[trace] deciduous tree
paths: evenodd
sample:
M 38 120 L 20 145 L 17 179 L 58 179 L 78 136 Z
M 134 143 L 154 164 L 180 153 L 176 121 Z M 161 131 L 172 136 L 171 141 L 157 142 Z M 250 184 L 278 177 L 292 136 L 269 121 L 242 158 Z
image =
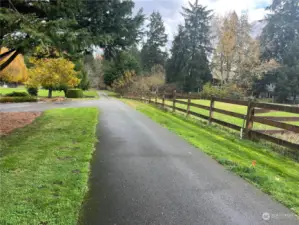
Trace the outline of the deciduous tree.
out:
M 22 55 L 18 55 L 4 70 L 0 71 L 0 80 L 6 81 L 7 82 L 11 82 L 22 83 L 26 81 L 27 81 L 28 77 L 27 68 L 24 62 L 24 59 Z M 4 52 L 8 52 L 9 51 L 8 49 L 3 47 L 0 51 L 0 54 Z M 1 65 L 2 61 L 0 58 L 0 63 Z
M 67 60 L 63 58 L 51 58 L 49 59 L 45 58 L 39 59 L 35 58 L 31 58 L 29 62 L 35 66 L 29 69 L 29 79 L 26 85 L 30 87 L 38 87 L 42 86 L 44 88 L 48 89 L 48 97 L 51 98 L 52 96 L 52 91 L 62 86 L 69 87 L 75 87 L 80 83 L 80 79 L 77 78 L 77 73 L 74 68 L 76 67 L 72 62 Z

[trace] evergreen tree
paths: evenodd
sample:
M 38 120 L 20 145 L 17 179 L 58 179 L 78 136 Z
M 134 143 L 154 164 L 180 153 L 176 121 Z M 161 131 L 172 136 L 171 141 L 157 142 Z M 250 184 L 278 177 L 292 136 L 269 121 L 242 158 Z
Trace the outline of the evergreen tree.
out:
M 267 8 L 272 13 L 267 16 L 267 24 L 263 31 L 261 38 L 262 50 L 262 58 L 265 60 L 273 58 L 282 65 L 276 71 L 276 79 L 270 81 L 276 85 L 275 92 L 278 101 L 285 102 L 290 98 L 295 102 L 296 97 L 299 93 L 299 77 L 298 73 L 299 65 L 299 51 L 298 47 L 299 43 L 299 7 L 298 0 L 273 0 L 272 4 Z
M 139 63 L 137 59 L 132 55 L 128 52 L 121 52 L 119 55 L 112 60 L 105 60 L 103 64 L 104 77 L 104 81 L 106 85 L 111 86 L 114 80 L 118 79 L 122 76 L 127 72 L 133 72 L 137 75 L 139 75 L 141 71 L 141 68 Z
M 70 54 L 73 55 L 82 50 L 82 43 L 81 38 L 87 33 L 76 25 L 75 17 L 81 5 L 81 0 L 51 1 L 39 1 L 13 0 L 1 1 L 0 16 L 1 31 L 0 34 L 0 44 L 16 51 L 1 66 L 0 70 L 4 69 L 18 54 L 32 53 L 36 46 L 43 46 L 49 52 L 55 49 L 60 51 L 61 53 L 66 51 Z
M 178 87 L 182 90 L 186 75 L 187 72 L 186 67 L 188 59 L 187 50 L 187 46 L 188 42 L 186 33 L 184 29 L 184 26 L 180 25 L 178 27 L 178 33 L 174 38 L 170 52 L 171 52 L 171 56 L 168 60 L 166 66 L 166 82 L 169 83 L 177 83 Z
M 137 43 L 141 38 L 142 33 L 140 29 L 144 21 L 144 16 L 141 9 L 134 17 L 132 11 L 134 7 L 134 2 L 131 0 L 124 1 L 120 0 L 103 1 L 87 0 L 84 1 L 84 6 L 81 14 L 79 14 L 77 20 L 80 27 L 88 29 L 92 43 L 105 49 L 105 59 L 109 60 L 119 56 L 117 55 L 123 50 L 127 50 L 131 46 Z
M 128 53 L 137 60 L 139 67 L 140 65 L 141 70 L 142 70 L 142 63 L 141 52 L 138 48 L 137 45 L 134 45 L 128 49 Z M 143 71 L 141 71 L 139 71 L 141 72 Z
M 1 64 L 0 70 L 3 69 L 20 53 L 29 55 L 35 46 L 42 46 L 50 51 L 53 49 L 57 50 L 66 57 L 75 60 L 82 59 L 84 52 L 92 50 L 91 46 L 94 45 L 105 48 L 105 56 L 107 60 L 117 56 L 120 51 L 125 50 L 139 40 L 141 35 L 140 28 L 144 20 L 144 16 L 140 10 L 135 17 L 131 14 L 135 3 L 131 0 L 123 1 L 119 0 L 105 1 L 84 0 L 44 1 L 10 0 L 1 0 L 0 17 L 0 46 L 4 45 L 9 48 L 16 51 L 6 62 Z M 0 57 L 5 57 L 2 53 Z
M 165 26 L 164 26 L 161 14 L 158 12 L 153 12 L 150 17 L 150 23 L 148 24 L 147 39 L 146 43 L 143 46 L 141 53 L 142 62 L 144 70 L 146 71 L 150 71 L 150 70 L 154 65 L 158 64 L 164 66 L 167 57 L 167 53 L 162 50 L 164 49 L 167 42 L 167 35 L 165 32 Z
M 283 53 L 284 56 L 283 61 L 283 66 L 277 70 L 277 76 L 275 94 L 276 92 L 277 100 L 280 102 L 284 102 L 289 98 L 294 104 L 296 101 L 296 96 L 299 95 L 299 38 L 293 42 Z
M 299 7 L 298 0 L 273 0 L 272 4 L 267 9 L 271 12 L 266 18 L 267 24 L 263 31 L 261 38 L 262 49 L 262 53 L 263 59 L 269 59 L 274 58 L 280 63 L 282 62 L 285 54 L 285 49 L 289 47 L 299 36 Z
M 198 4 L 198 0 L 196 0 L 194 4 L 189 3 L 189 8 L 183 7 L 183 14 L 185 22 L 184 29 L 180 28 L 179 33 L 175 40 L 173 44 L 172 53 L 173 53 L 171 58 L 169 61 L 169 65 L 174 61 L 179 59 L 174 58 L 180 55 L 182 56 L 181 61 L 185 64 L 181 66 L 180 71 L 177 71 L 173 81 L 178 81 L 183 87 L 184 91 L 193 91 L 202 90 L 203 84 L 211 80 L 212 76 L 210 71 L 208 59 L 208 54 L 212 52 L 211 44 L 210 27 L 211 11 L 202 6 Z M 178 46 L 175 46 L 180 41 L 183 43 L 182 48 Z M 166 73 L 168 74 L 167 79 L 171 80 L 169 71 Z M 168 65 L 168 69 L 170 68 Z M 173 52 L 178 51 L 180 52 Z

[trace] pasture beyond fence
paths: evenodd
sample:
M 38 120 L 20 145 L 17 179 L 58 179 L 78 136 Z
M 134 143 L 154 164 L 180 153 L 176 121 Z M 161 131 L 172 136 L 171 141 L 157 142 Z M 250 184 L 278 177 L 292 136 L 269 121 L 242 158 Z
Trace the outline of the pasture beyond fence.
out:
M 200 97 L 192 94 L 177 94 L 175 90 L 173 93 L 152 93 L 146 96 L 128 95 L 123 97 L 127 98 L 151 103 L 166 109 L 170 109 L 174 112 L 176 111 L 183 113 L 187 116 L 191 116 L 207 120 L 209 124 L 215 123 L 235 130 L 240 131 L 240 136 L 253 140 L 256 139 L 263 139 L 288 148 L 299 150 L 299 107 L 295 106 L 264 103 L 259 103 L 251 100 L 245 101 L 243 100 L 227 99 L 215 97 L 211 97 L 209 104 L 198 104 Z M 227 103 L 223 109 L 215 107 L 215 103 Z M 290 134 L 291 140 L 286 140 L 281 136 Z M 234 110 L 234 107 L 244 106 L 244 110 Z M 215 116 L 215 113 L 224 115 L 227 117 L 219 116 Z M 257 129 L 253 126 L 256 124 L 260 124 Z M 238 120 L 231 120 L 228 118 L 235 118 Z M 228 107 L 232 110 L 227 109 Z

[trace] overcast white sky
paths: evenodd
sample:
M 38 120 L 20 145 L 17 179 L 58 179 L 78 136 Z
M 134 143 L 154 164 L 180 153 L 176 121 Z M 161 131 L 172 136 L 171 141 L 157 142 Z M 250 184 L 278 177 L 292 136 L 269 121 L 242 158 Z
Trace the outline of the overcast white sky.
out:
M 139 8 L 143 8 L 145 14 L 150 15 L 154 10 L 158 11 L 162 14 L 168 36 L 171 42 L 173 35 L 177 29 L 177 25 L 183 22 L 182 16 L 180 14 L 181 10 L 181 6 L 185 6 L 188 4 L 188 0 L 135 0 L 135 8 L 136 12 Z M 272 0 L 199 0 L 199 4 L 206 6 L 210 9 L 214 10 L 214 14 L 224 14 L 227 12 L 234 10 L 239 14 L 243 11 L 248 11 L 249 18 L 250 22 L 256 21 L 264 18 L 265 13 L 265 7 L 271 4 Z M 192 4 L 196 0 L 191 0 Z

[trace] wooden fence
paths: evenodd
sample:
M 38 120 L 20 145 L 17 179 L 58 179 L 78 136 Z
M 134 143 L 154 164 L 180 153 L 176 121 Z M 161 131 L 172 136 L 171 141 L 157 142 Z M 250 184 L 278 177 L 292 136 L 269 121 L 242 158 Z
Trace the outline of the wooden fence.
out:
M 249 100 L 249 101 L 212 97 L 210 100 L 210 107 L 192 102 L 195 99 L 200 99 L 199 97 L 190 93 L 188 94 L 178 94 L 174 91 L 173 93 L 152 93 L 146 97 L 129 95 L 124 97 L 131 99 L 148 102 L 164 108 L 170 108 L 173 112 L 178 111 L 186 114 L 186 116 L 192 115 L 192 116 L 207 120 L 209 124 L 215 123 L 244 133 L 244 136 L 249 139 L 263 139 L 292 149 L 299 150 L 299 144 L 278 138 L 271 135 L 278 133 L 286 133 L 291 132 L 299 135 L 299 126 L 288 123 L 283 123 L 283 121 L 299 121 L 299 106 L 280 105 L 278 104 L 260 103 Z M 245 106 L 247 107 L 247 113 L 243 114 L 218 108 L 215 108 L 215 102 L 229 103 L 229 104 Z M 241 126 L 217 119 L 213 116 L 215 112 L 229 116 L 241 119 L 243 120 L 243 126 Z M 271 111 L 277 111 L 291 113 L 297 115 L 292 117 L 270 116 L 258 116 L 259 113 L 265 113 Z M 253 129 L 254 122 L 274 127 L 280 129 L 270 130 L 257 130 Z M 209 116 L 190 110 L 190 107 L 207 110 Z M 180 108 L 176 104 L 186 105 L 186 109 Z M 172 105 L 166 104 L 166 100 L 168 104 L 171 100 Z

